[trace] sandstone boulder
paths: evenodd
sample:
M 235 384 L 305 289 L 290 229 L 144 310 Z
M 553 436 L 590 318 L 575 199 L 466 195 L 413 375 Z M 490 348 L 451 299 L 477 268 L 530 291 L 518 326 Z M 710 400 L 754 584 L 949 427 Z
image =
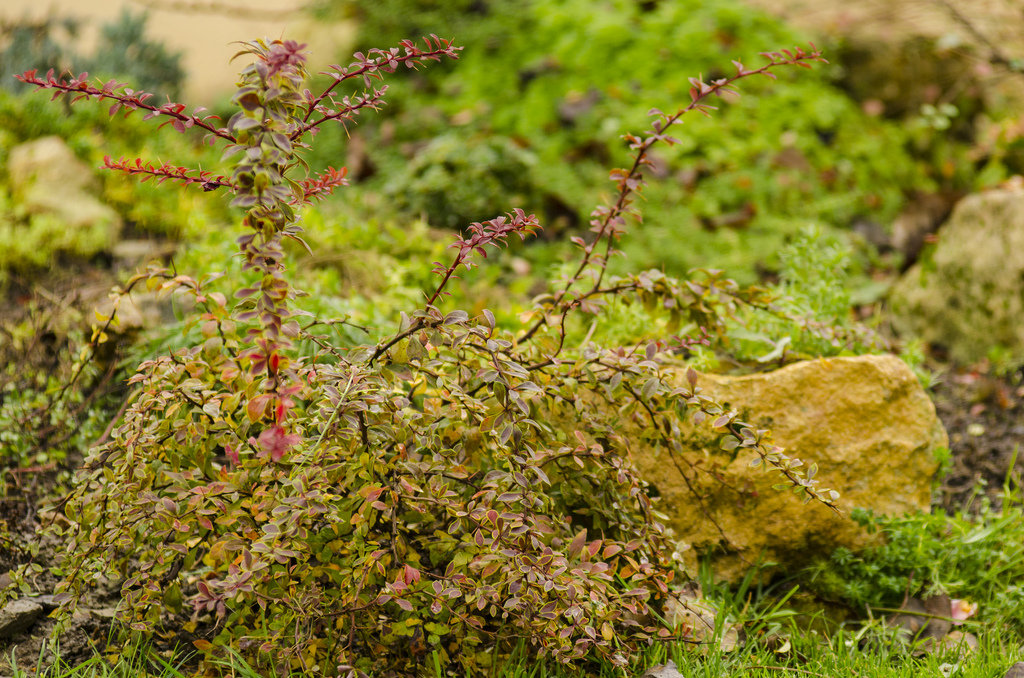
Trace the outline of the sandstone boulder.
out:
M 99 182 L 91 169 L 81 161 L 61 138 L 56 136 L 47 136 L 38 138 L 11 148 L 8 164 L 11 185 L 16 193 L 30 193 L 45 187 L 56 188 L 58 194 L 65 192 L 78 191 L 93 193 L 99 190 Z
M 911 267 L 893 288 L 890 299 L 894 326 L 900 331 L 946 349 L 952 358 L 963 363 L 971 363 L 983 358 L 995 347 L 1008 349 L 1013 360 L 1024 363 L 1024 257 L 1024 189 L 992 190 L 970 196 L 959 202 L 940 232 L 939 241 L 932 257 Z
M 773 441 L 807 465 L 817 462 L 820 485 L 840 491 L 840 515 L 817 503 L 804 504 L 790 492 L 773 489 L 780 481 L 779 474 L 749 467 L 754 453 L 731 454 L 719 448 L 718 437 L 691 427 L 688 450 L 672 459 L 665 451 L 633 450 L 639 470 L 653 488 L 677 538 L 693 547 L 688 553 L 711 556 L 716 575 L 733 581 L 762 558 L 787 571 L 810 563 L 815 556 L 825 556 L 838 546 L 854 548 L 868 543 L 868 536 L 848 515 L 854 507 L 866 508 L 885 515 L 929 509 L 932 478 L 938 467 L 936 453 L 949 443 L 932 403 L 909 368 L 894 356 L 862 356 L 815 360 L 794 364 L 769 373 L 733 377 L 701 374 L 696 383 L 704 393 L 740 412 L 744 420 L 773 432 Z
M 6 168 L 17 213 L 24 215 L 20 221 L 0 222 L 4 242 L 10 245 L 24 262 L 39 265 L 46 264 L 53 254 L 60 252 L 86 257 L 109 250 L 116 241 L 121 229 L 121 220 L 117 212 L 97 198 L 99 187 L 95 174 L 85 163 L 78 159 L 62 139 L 50 136 L 32 140 L 11 149 Z

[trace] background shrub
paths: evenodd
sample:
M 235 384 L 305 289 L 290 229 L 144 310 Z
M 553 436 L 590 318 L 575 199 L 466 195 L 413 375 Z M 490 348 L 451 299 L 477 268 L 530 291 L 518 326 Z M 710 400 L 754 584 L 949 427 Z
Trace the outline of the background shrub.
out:
M 638 129 L 651 106 L 665 108 L 686 95 L 689 86 L 683 73 L 721 74 L 720 65 L 733 58 L 750 59 L 771 46 L 806 39 L 789 27 L 741 2 L 664 2 L 537 0 L 521 3 L 481 2 L 460 13 L 427 1 L 398 0 L 380 3 L 325 3 L 357 14 L 362 44 L 376 44 L 396 29 L 388 18 L 401 15 L 407 23 L 434 31 L 442 27 L 464 37 L 469 48 L 460 69 L 437 69 L 395 85 L 386 116 L 396 124 L 362 129 L 374 166 L 437 161 L 413 159 L 425 141 L 442 133 L 460 138 L 463 148 L 472 148 L 481 137 L 509 138 L 536 158 L 530 182 L 544 191 L 528 193 L 526 206 L 553 227 L 547 235 L 587 224 L 589 207 L 599 199 L 604 167 L 621 152 L 620 129 Z M 912 135 L 890 120 L 869 116 L 835 83 L 843 75 L 839 67 L 826 67 L 805 77 L 776 84 L 750 83 L 758 99 L 741 99 L 714 120 L 692 119 L 678 130 L 679 145 L 654 155 L 659 181 L 647 192 L 647 227 L 624 245 L 633 266 L 665 266 L 668 273 L 681 274 L 695 266 L 721 266 L 748 283 L 755 278 L 755 267 L 778 269 L 777 250 L 807 224 L 843 231 L 864 214 L 883 224 L 890 222 L 912 190 L 935 190 L 945 181 L 920 161 L 919 144 L 929 145 L 929 127 Z M 501 193 L 480 192 L 478 199 L 500 210 Z M 428 219 L 443 219 L 443 213 L 427 214 Z

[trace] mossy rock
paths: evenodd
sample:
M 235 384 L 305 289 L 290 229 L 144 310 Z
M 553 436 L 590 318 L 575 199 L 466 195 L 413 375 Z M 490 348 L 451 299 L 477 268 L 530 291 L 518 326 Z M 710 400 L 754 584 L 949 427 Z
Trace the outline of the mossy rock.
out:
M 7 245 L 0 257 L 0 269 L 24 269 L 50 265 L 58 255 L 87 258 L 110 249 L 116 243 L 122 228 L 121 218 L 116 211 L 98 199 L 99 183 L 92 170 L 78 158 L 62 139 L 53 136 L 40 138 L 11 148 L 6 168 L 10 189 L 9 194 L 0 190 L 0 202 L 5 207 L 0 221 L 0 239 Z

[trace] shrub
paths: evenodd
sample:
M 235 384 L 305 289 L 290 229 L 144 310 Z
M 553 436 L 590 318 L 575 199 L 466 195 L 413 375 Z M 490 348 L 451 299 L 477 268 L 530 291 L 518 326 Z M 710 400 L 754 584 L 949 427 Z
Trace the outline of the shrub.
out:
M 74 300 L 46 298 L 38 296 L 32 299 L 18 320 L 12 312 L 0 332 L 0 410 L 0 469 L 31 467 L 36 471 L 57 470 L 57 462 L 64 460 L 68 454 L 86 449 L 102 437 L 107 421 L 117 406 L 112 395 L 119 389 L 116 360 L 98 361 L 83 357 L 81 349 L 89 344 L 80 327 L 87 326 L 82 317 L 82 312 L 72 306 Z M 17 479 L 17 471 L 4 480 Z
M 229 646 L 262 664 L 314 673 L 412 673 L 429 651 L 438 662 L 479 671 L 521 639 L 562 662 L 599 655 L 621 665 L 638 644 L 673 635 L 651 616 L 677 573 L 664 528 L 628 457 L 631 443 L 618 433 L 623 417 L 641 422 L 646 437 L 669 454 L 678 447 L 676 418 L 691 415 L 712 427 L 726 448 L 749 447 L 805 499 L 832 504 L 838 494 L 822 489 L 768 438 L 702 394 L 694 382 L 671 384 L 660 367 L 671 354 L 700 340 L 687 338 L 623 347 L 565 343 L 577 315 L 599 313 L 608 299 L 633 297 L 663 306 L 711 334 L 722 333 L 726 316 L 761 297 L 714 272 L 679 282 L 657 271 L 617 278 L 605 272 L 644 183 L 651 147 L 676 143 L 668 132 L 688 111 L 709 112 L 708 98 L 728 92 L 736 80 L 822 59 L 816 50 L 766 54 L 768 64 L 707 83 L 693 78 L 690 104 L 670 115 L 655 111 L 649 132 L 625 137 L 635 156 L 629 168 L 611 171 L 616 193 L 592 213 L 592 237 L 573 239 L 580 261 L 513 329 L 497 327 L 492 311 L 441 310 L 451 280 L 514 237 L 526 238 L 540 227 L 536 219 L 521 210 L 468 226 L 452 245 L 451 259 L 435 265 L 438 280 L 419 307 L 402 314 L 396 331 L 354 348 L 333 346 L 303 310 L 302 293 L 291 285 L 286 240 L 302 245 L 301 208 L 345 183 L 345 170 L 301 176 L 306 141 L 324 124 L 353 121 L 365 109 L 380 106 L 387 88 L 375 84 L 385 73 L 459 55 L 457 47 L 432 35 L 422 48 L 407 40 L 396 48 L 357 53 L 351 65 L 331 68 L 332 83 L 317 96 L 304 89 L 304 47 L 291 41 L 249 42 L 241 52 L 255 59 L 243 72 L 234 101 L 239 109 L 225 125 L 175 103 L 159 105 L 113 81 L 96 87 L 82 78 L 24 73 L 21 80 L 70 99 L 104 99 L 113 112 L 141 110 L 182 132 L 198 128 L 238 160 L 227 176 L 134 160 L 106 160 L 107 167 L 137 176 L 235 194 L 231 204 L 244 211 L 234 303 L 201 279 L 154 267 L 126 284 L 192 294 L 197 310 L 185 324 L 201 333 L 201 342 L 143 362 L 130 380 L 132 400 L 107 443 L 90 451 L 63 509 L 68 521 L 61 602 L 67 612 L 94 581 L 113 576 L 121 580 L 120 618 L 135 632 L 171 636 L 183 627 L 196 647 L 214 654 Z M 337 89 L 361 82 L 365 89 L 343 96 Z
M 529 180 L 537 160 L 531 154 L 517 147 L 510 139 L 499 137 L 465 139 L 449 134 L 436 137 L 417 150 L 411 160 L 396 163 L 383 190 L 395 206 L 409 213 L 431 215 L 431 221 L 440 226 L 456 228 L 466 223 L 484 219 L 499 209 L 492 202 L 499 196 L 504 200 L 514 200 L 515 204 L 538 203 L 542 199 L 536 187 Z

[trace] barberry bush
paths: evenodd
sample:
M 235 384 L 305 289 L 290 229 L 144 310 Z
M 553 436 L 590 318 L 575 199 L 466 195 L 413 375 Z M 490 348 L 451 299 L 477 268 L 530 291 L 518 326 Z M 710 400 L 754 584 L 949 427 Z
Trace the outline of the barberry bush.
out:
M 335 345 L 303 308 L 303 293 L 291 284 L 290 268 L 303 246 L 301 210 L 345 184 L 345 170 L 311 171 L 302 158 L 321 126 L 352 123 L 385 100 L 385 74 L 459 56 L 460 48 L 435 37 L 356 54 L 353 63 L 329 68 L 330 85 L 317 95 L 306 89 L 305 47 L 292 41 L 248 42 L 239 54 L 251 58 L 234 97 L 238 110 L 226 123 L 176 103 L 159 104 L 120 83 L 25 72 L 19 79 L 69 101 L 100 100 L 113 115 L 141 112 L 180 132 L 199 131 L 236 161 L 224 175 L 138 159 L 107 159 L 106 167 L 138 178 L 229 194 L 242 215 L 238 249 L 243 265 L 232 299 L 209 288 L 213 274 L 197 278 L 153 266 L 114 294 L 114 312 L 95 329 L 92 346 L 101 343 L 124 294 L 140 287 L 192 295 L 196 305 L 185 331 L 199 330 L 202 342 L 144 361 L 129 381 L 133 394 L 106 443 L 90 450 L 55 528 L 67 542 L 60 601 L 68 613 L 95 582 L 113 579 L 121 585 L 120 619 L 131 632 L 171 639 L 184 630 L 193 645 L 212 656 L 233 650 L 264 666 L 318 675 L 409 674 L 426 658 L 463 671 L 481 671 L 522 641 L 561 662 L 600 657 L 623 665 L 637 646 L 675 636 L 658 622 L 658 609 L 680 571 L 673 544 L 629 456 L 642 443 L 671 455 L 681 448 L 678 419 L 691 416 L 716 432 L 726 449 L 749 448 L 803 498 L 833 505 L 837 497 L 756 429 L 700 392 L 696 373 L 675 381 L 666 366 L 676 354 L 723 332 L 727 319 L 744 306 L 767 304 L 762 291 L 742 288 L 713 270 L 679 281 L 656 271 L 613 277 L 605 268 L 636 209 L 653 146 L 676 143 L 668 132 L 689 112 L 710 113 L 709 100 L 730 91 L 737 80 L 823 60 L 816 49 L 769 53 L 758 69 L 734 62 L 735 74 L 708 82 L 693 78 L 689 104 L 670 114 L 653 109 L 649 131 L 624 137 L 634 156 L 629 167 L 612 170 L 613 197 L 593 211 L 589 236 L 573 238 L 579 263 L 540 296 L 517 328 L 498 326 L 490 309 L 473 316 L 446 303 L 450 281 L 514 238 L 528 238 L 540 228 L 537 218 L 518 209 L 466 227 L 452 242 L 450 260 L 435 262 L 436 282 L 419 306 L 401 314 L 394 332 L 355 347 Z M 677 315 L 702 332 L 628 347 L 566 341 L 581 317 L 601 313 L 611 299 L 635 299 Z M 626 439 L 621 433 L 627 420 L 642 424 L 643 440 Z

